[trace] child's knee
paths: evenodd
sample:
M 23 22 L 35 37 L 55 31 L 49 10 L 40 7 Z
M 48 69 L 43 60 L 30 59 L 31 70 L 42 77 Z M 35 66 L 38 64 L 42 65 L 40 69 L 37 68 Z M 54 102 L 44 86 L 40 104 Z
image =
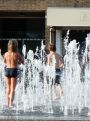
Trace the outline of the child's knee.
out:
M 11 95 L 12 94 L 15 92 L 13 88 L 11 91 Z
M 7 88 L 7 92 L 9 95 L 10 91 L 10 88 Z

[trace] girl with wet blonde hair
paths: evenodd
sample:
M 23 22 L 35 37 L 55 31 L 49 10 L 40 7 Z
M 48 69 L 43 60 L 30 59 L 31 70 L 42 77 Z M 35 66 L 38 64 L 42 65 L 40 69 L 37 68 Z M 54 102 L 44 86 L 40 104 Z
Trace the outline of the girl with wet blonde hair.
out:
M 18 51 L 18 42 L 15 40 L 9 40 L 8 45 L 8 50 L 7 51 L 4 55 L 5 69 L 5 75 L 7 82 L 7 104 L 10 108 L 11 107 L 13 106 L 13 101 L 15 88 L 16 86 L 17 74 L 18 62 L 24 64 L 24 60 L 23 59 Z

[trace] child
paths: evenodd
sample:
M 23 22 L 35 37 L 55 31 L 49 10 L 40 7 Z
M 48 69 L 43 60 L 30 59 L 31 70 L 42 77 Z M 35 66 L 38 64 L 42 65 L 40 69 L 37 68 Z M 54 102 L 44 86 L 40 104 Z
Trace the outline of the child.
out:
M 61 69 L 65 67 L 64 66 L 61 56 L 57 53 L 56 52 L 56 48 L 54 44 L 50 44 L 49 46 L 49 50 L 50 52 L 47 57 L 47 62 L 49 66 L 55 66 L 56 75 L 55 80 L 54 87 L 53 87 L 55 91 L 54 94 L 56 94 L 56 98 L 60 97 L 62 92 L 62 88 L 60 84 L 60 83 Z M 53 58 L 55 58 L 55 63 L 53 63 Z
M 5 75 L 7 83 L 7 105 L 10 107 L 14 106 L 13 105 L 14 92 L 15 90 L 16 84 L 17 74 L 17 70 L 18 62 L 24 64 L 24 61 L 20 54 L 19 52 L 18 54 L 18 45 L 17 41 L 13 40 L 9 40 L 8 45 L 8 50 L 7 51 L 4 55 L 5 70 Z

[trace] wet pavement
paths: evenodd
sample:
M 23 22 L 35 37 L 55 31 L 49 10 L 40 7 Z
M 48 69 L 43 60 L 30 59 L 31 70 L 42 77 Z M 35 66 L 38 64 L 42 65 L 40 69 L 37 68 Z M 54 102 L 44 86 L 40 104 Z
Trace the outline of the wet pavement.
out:
M 0 111 L 0 121 L 90 121 L 89 111 L 87 107 L 84 107 L 80 112 L 79 114 L 78 111 L 79 110 L 74 110 L 74 115 L 73 115 L 71 110 L 68 110 L 68 112 L 67 116 L 65 116 L 63 111 L 60 111 L 57 107 L 53 107 L 56 109 L 52 109 L 55 111 L 53 113 L 49 113 L 38 111 L 34 111 L 32 112 L 28 111 L 24 112 L 23 110 L 18 110 L 18 111 L 12 108 L 13 109 L 5 108 L 4 109 Z
M 0 116 L 0 121 L 90 121 L 90 117 L 84 117 L 86 116 L 82 117 L 84 116 L 79 117 L 73 116 L 48 116 L 50 115 L 44 116 L 45 115 L 39 116 L 34 116 L 36 115 L 32 116 L 34 115 L 30 116 Z

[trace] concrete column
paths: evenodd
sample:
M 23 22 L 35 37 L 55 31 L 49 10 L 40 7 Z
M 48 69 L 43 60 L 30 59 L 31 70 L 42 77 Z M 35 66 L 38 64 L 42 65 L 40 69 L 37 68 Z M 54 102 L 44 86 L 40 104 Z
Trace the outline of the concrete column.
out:
M 60 30 L 56 30 L 56 52 L 62 56 L 62 34 Z

